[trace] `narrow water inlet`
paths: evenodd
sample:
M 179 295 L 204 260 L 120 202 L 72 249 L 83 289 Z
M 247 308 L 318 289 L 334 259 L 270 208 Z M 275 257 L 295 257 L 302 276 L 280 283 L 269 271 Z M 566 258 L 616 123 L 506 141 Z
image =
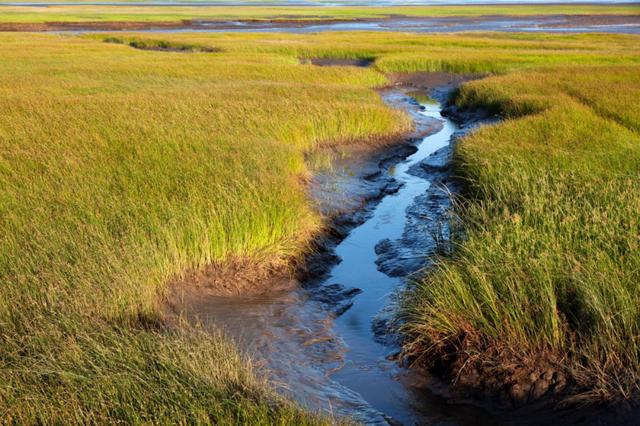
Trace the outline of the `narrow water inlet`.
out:
M 393 317 L 395 295 L 404 285 L 406 276 L 427 264 L 427 258 L 436 248 L 432 230 L 437 229 L 450 200 L 442 187 L 450 152 L 450 140 L 459 127 L 440 114 L 441 105 L 437 103 L 420 104 L 399 88 L 383 94 L 384 101 L 395 107 L 403 107 L 413 118 L 418 129 L 431 129 L 430 133 L 416 142 L 416 151 L 404 160 L 382 170 L 386 184 L 390 188 L 378 202 L 371 205 L 365 221 L 354 228 L 334 249 L 341 261 L 332 268 L 327 280 L 267 294 L 242 297 L 208 296 L 188 305 L 201 321 L 223 329 L 264 369 L 280 391 L 312 409 L 325 411 L 337 416 L 347 416 L 367 424 L 471 424 L 490 423 L 485 413 L 466 405 L 450 405 L 429 390 L 430 379 L 426 372 L 400 367 L 392 355 L 398 348 L 389 327 L 389 320 Z M 328 181 L 331 187 L 341 189 L 339 172 Z M 359 179 L 363 186 L 379 186 L 381 182 Z M 324 195 L 321 184 L 319 196 Z
M 402 379 L 412 381 L 412 372 L 399 369 L 394 362 L 383 361 L 390 351 L 390 347 L 381 341 L 387 319 L 385 308 L 389 309 L 394 293 L 403 286 L 402 277 L 391 277 L 378 270 L 376 249 L 382 241 L 396 241 L 401 238 L 406 224 L 407 209 L 416 201 L 416 197 L 426 194 L 432 183 L 423 177 L 410 173 L 412 167 L 440 149 L 446 147 L 457 128 L 453 123 L 440 116 L 440 104 L 422 104 L 421 118 L 441 121 L 440 130 L 424 138 L 417 146 L 418 150 L 390 170 L 391 176 L 403 185 L 397 192 L 383 198 L 370 219 L 352 231 L 336 249 L 336 254 L 343 260 L 333 270 L 328 281 L 339 283 L 348 288 L 358 288 L 363 290 L 353 301 L 353 307 L 336 319 L 334 326 L 337 334 L 342 337 L 349 350 L 344 367 L 333 375 L 333 379 L 355 391 L 369 403 L 394 419 L 404 422 L 418 421 L 421 417 L 412 406 L 420 404 L 420 395 L 411 395 L 410 384 L 400 383 Z M 427 221 L 434 218 L 424 217 L 423 239 L 430 239 L 426 225 Z M 426 263 L 427 251 L 417 261 Z M 411 256 L 410 252 L 403 254 Z

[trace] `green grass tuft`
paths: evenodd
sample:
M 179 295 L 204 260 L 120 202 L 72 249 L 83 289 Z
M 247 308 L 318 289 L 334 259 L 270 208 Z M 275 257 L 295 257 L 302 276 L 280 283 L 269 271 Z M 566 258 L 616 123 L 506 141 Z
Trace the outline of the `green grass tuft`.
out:
M 505 122 L 481 130 L 465 138 L 456 149 L 456 162 L 468 185 L 470 199 L 459 212 L 466 227 L 465 237 L 457 244 L 455 257 L 439 261 L 436 271 L 419 284 L 407 301 L 411 320 L 407 327 L 412 339 L 406 348 L 425 357 L 455 336 L 467 336 L 464 351 L 485 353 L 484 362 L 502 362 L 491 350 L 497 347 L 512 350 L 519 356 L 532 359 L 548 353 L 575 383 L 574 391 L 596 400 L 637 396 L 640 384 L 640 287 L 640 135 L 638 131 L 640 112 L 633 101 L 640 92 L 640 75 L 637 67 L 573 67 L 509 74 L 466 84 L 456 100 L 462 107 L 484 107 L 498 111 L 506 117 Z

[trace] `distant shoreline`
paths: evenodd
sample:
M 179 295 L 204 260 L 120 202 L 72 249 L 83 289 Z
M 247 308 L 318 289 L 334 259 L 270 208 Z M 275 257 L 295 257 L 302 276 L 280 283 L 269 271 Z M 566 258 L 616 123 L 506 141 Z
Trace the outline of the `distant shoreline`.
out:
M 284 7 L 288 6 L 367 7 L 400 7 L 443 6 L 517 6 L 521 5 L 530 6 L 534 5 L 543 6 L 577 6 L 584 5 L 593 6 L 640 5 L 639 1 L 632 0 L 604 1 L 588 1 L 582 0 L 574 2 L 569 1 L 555 2 L 551 0 L 535 1 L 500 1 L 480 3 L 462 2 L 451 3 L 434 1 L 398 2 L 389 2 L 388 0 L 355 2 L 333 1 L 298 0 L 271 2 L 267 0 L 263 1 L 230 1 L 226 0 L 212 1 L 129 1 L 125 0 L 121 1 L 80 1 L 22 2 L 5 2 L 0 0 L 0 6 L 26 6 L 37 7 L 60 6 L 171 6 L 207 7 L 212 6 L 228 7 L 239 6 L 271 6 Z
M 225 0 L 201 2 L 197 1 L 125 1 L 84 1 L 80 0 L 75 2 L 69 1 L 55 2 L 4 2 L 0 0 L 0 6 L 33 7 L 68 6 L 125 6 L 148 7 L 223 7 L 246 6 L 269 7 L 289 7 L 293 6 L 310 7 L 410 7 L 433 6 L 446 7 L 471 6 L 475 7 L 488 6 L 518 6 L 522 5 L 531 6 L 579 6 L 583 5 L 594 6 L 613 6 L 620 5 L 629 6 L 636 5 L 640 6 L 640 2 L 634 0 L 603 1 L 578 1 L 574 2 L 566 1 L 558 2 L 541 0 L 521 1 L 498 1 L 481 3 L 463 2 L 450 3 L 434 1 L 421 1 L 401 3 L 391 2 L 387 0 L 379 1 L 346 2 L 342 0 L 332 1 L 297 0 L 272 2 L 268 1 L 229 1 Z

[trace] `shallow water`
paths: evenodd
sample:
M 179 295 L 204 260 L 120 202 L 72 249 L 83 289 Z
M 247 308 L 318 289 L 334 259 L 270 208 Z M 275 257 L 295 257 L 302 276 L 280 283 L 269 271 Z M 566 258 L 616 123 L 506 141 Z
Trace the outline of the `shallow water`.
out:
M 397 193 L 385 197 L 376 208 L 372 217 L 363 224 L 352 231 L 349 235 L 336 249 L 336 253 L 343 261 L 332 270 L 331 277 L 326 281 L 339 283 L 346 287 L 360 288 L 364 292 L 354 298 L 354 306 L 334 322 L 335 332 L 343 339 L 349 350 L 344 367 L 335 373 L 332 378 L 357 392 L 368 402 L 393 418 L 404 422 L 417 421 L 423 416 L 414 411 L 413 405 L 420 404 L 420 396 L 412 393 L 411 384 L 403 384 L 403 380 L 412 381 L 412 373 L 398 369 L 393 362 L 384 361 L 390 347 L 378 341 L 372 328 L 372 321 L 386 321 L 384 309 L 392 302 L 392 295 L 402 284 L 402 279 L 390 277 L 378 270 L 376 246 L 383 239 L 396 240 L 401 238 L 405 225 L 406 211 L 418 196 L 425 193 L 430 185 L 429 181 L 408 172 L 411 167 L 446 145 L 457 128 L 453 123 L 441 117 L 438 104 L 431 104 L 421 113 L 426 117 L 444 122 L 441 130 L 423 139 L 418 146 L 418 151 L 392 169 L 392 176 L 403 185 Z
M 597 33 L 640 34 L 640 20 L 637 16 L 604 16 L 588 21 L 578 16 L 570 15 L 552 15 L 547 16 L 518 17 L 513 16 L 453 17 L 431 18 L 405 18 L 401 17 L 375 20 L 355 20 L 351 22 L 339 21 L 302 21 L 298 22 L 258 21 L 221 21 L 193 20 L 194 24 L 172 28 L 151 28 L 136 29 L 135 32 L 165 33 L 242 32 L 285 33 L 307 33 L 353 31 L 371 31 L 425 33 L 450 33 L 474 31 L 571 33 Z M 50 32 L 83 33 L 106 32 L 118 31 L 117 29 L 97 30 L 88 27 L 84 30 L 80 24 L 66 29 L 57 29 Z M 125 27 L 124 31 L 134 31 Z
M 422 33 L 478 31 L 523 32 L 556 32 L 560 33 L 569 32 L 575 33 L 594 32 L 621 33 L 640 33 L 640 22 L 634 17 L 616 19 L 608 18 L 588 24 L 581 24 L 572 21 L 565 16 L 556 16 L 522 17 L 500 16 L 487 16 L 480 18 L 457 18 L 453 17 L 433 18 L 397 18 L 375 21 L 305 23 L 299 25 L 281 24 L 274 22 L 257 23 L 253 22 L 249 24 L 239 21 L 231 21 L 223 28 L 216 28 L 216 24 L 212 24 L 210 29 L 174 30 L 168 31 L 206 31 L 217 32 L 221 31 L 242 32 L 277 32 L 304 33 L 346 31 L 377 31 Z
M 391 277 L 378 270 L 380 242 L 399 243 L 408 232 L 416 233 L 416 228 L 408 229 L 406 225 L 410 211 L 428 212 L 426 205 L 431 183 L 425 173 L 415 173 L 416 167 L 434 153 L 445 150 L 457 126 L 440 115 L 439 104 L 422 105 L 422 111 L 413 100 L 409 111 L 418 122 L 418 128 L 431 128 L 435 131 L 418 142 L 416 152 L 389 170 L 391 177 L 402 186 L 395 193 L 384 196 L 370 212 L 366 221 L 353 229 L 334 249 L 341 261 L 331 269 L 329 277 L 319 283 L 307 283 L 267 295 L 244 297 L 198 297 L 186 301 L 192 316 L 223 329 L 237 341 L 240 347 L 251 355 L 283 393 L 289 395 L 308 407 L 341 416 L 348 416 L 369 424 L 496 424 L 486 413 L 466 405 L 451 405 L 432 393 L 429 376 L 422 371 L 403 368 L 390 356 L 399 349 L 387 327 L 393 311 L 394 295 L 404 284 L 403 277 Z M 419 243 L 400 252 L 415 257 L 422 266 L 434 243 L 427 229 L 435 217 L 422 217 L 424 229 L 418 227 Z M 405 94 L 395 91 L 384 97 L 394 105 L 411 100 Z M 340 189 L 340 173 L 336 173 L 334 184 Z M 345 180 L 352 174 L 345 172 Z
M 297 16 L 293 10 L 290 16 L 274 16 L 272 20 L 231 20 L 210 18 L 198 19 L 196 11 L 193 19 L 169 25 L 149 23 L 134 27 L 114 24 L 106 27 L 82 22 L 50 23 L 35 30 L 59 33 L 84 33 L 126 31 L 161 33 L 200 32 L 266 32 L 307 33 L 349 31 L 372 31 L 426 33 L 449 33 L 475 31 L 521 32 L 578 33 L 592 32 L 632 34 L 640 34 L 640 13 L 635 15 L 587 15 L 567 14 L 545 15 L 493 15 L 471 16 L 415 17 L 396 15 L 367 19 L 321 19 L 322 12 L 318 12 L 317 20 Z M 448 4 L 443 1 L 408 1 L 404 2 L 356 0 L 347 2 L 300 0 L 276 2 L 242 2 L 221 0 L 217 2 L 182 1 L 154 2 L 93 2 L 81 3 L 86 6 L 105 6 L 117 8 L 121 6 L 136 6 L 151 9 L 158 7 L 176 6 L 201 7 L 207 6 L 216 7 L 267 5 L 272 7 L 339 6 L 399 6 L 403 4 L 426 5 Z M 8 6 L 21 6 L 35 9 L 52 6 L 48 3 L 30 2 L 0 3 L 0 8 Z M 514 3 L 518 4 L 555 3 L 533 0 Z M 55 3 L 60 7 L 76 5 L 72 2 Z M 474 1 L 460 1 L 455 4 L 474 4 Z M 499 0 L 493 4 L 501 4 Z M 624 1 L 619 3 L 632 3 Z

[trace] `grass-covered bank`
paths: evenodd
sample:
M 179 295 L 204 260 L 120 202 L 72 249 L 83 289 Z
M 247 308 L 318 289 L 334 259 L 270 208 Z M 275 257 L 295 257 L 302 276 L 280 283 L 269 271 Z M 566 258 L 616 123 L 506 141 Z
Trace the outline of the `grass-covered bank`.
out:
M 590 73 L 611 79 L 605 89 L 627 97 L 637 93 L 637 86 L 621 87 L 614 82 L 632 79 L 639 60 L 638 37 L 605 35 L 425 35 L 360 33 L 307 35 L 225 34 L 118 35 L 126 44 L 105 43 L 101 34 L 86 37 L 0 33 L 0 272 L 0 415 L 17 422 L 153 421 L 157 423 L 208 419 L 219 423 L 316 421 L 287 406 L 278 406 L 228 345 L 215 336 L 203 337 L 186 330 L 162 333 L 161 305 L 168 280 L 186 270 L 248 258 L 253 264 L 279 264 L 303 251 L 308 238 L 322 226 L 305 195 L 304 178 L 310 171 L 303 157 L 318 146 L 387 138 L 407 130 L 407 119 L 385 107 L 372 88 L 386 84 L 385 72 L 432 70 L 505 74 L 506 85 L 469 86 L 465 101 L 512 107 L 509 111 L 551 108 L 559 99 L 569 105 L 560 116 L 547 111 L 548 116 L 562 118 L 558 142 L 574 140 L 576 147 L 604 129 L 613 134 L 634 124 L 633 101 L 618 111 L 610 98 L 600 95 Z M 373 69 L 316 66 L 301 63 L 300 57 L 375 58 Z M 530 94 L 529 75 L 542 79 L 561 69 L 566 96 Z M 191 46 L 214 51 L 189 53 L 131 48 L 130 39 L 166 46 Z M 512 135 L 496 128 L 485 131 L 508 146 Z M 598 126 L 576 127 L 580 111 Z M 530 71 L 550 64 L 556 69 L 550 73 Z M 518 76 L 526 82 L 521 89 L 510 81 Z M 632 157 L 620 154 L 614 165 Z M 527 151 L 516 151 L 525 159 L 533 156 Z M 589 251 L 577 238 L 574 246 Z M 569 138 L 580 129 L 580 139 Z
M 462 108 L 485 108 L 504 114 L 506 121 L 468 136 L 456 147 L 457 168 L 468 184 L 467 198 L 459 212 L 465 225 L 465 236 L 456 244 L 454 258 L 441 260 L 435 271 L 419 284 L 407 300 L 410 315 L 408 353 L 442 366 L 442 356 L 448 357 L 445 366 L 461 383 L 504 393 L 519 403 L 548 393 L 568 391 L 577 400 L 597 401 L 636 397 L 640 388 L 640 194 L 640 112 L 636 100 L 640 90 L 639 67 L 602 67 L 598 66 L 519 72 L 465 84 L 455 102 Z
M 384 84 L 385 78 L 375 71 L 301 66 L 297 57 L 254 53 L 188 53 L 145 51 L 126 46 L 68 37 L 4 34 L 0 48 L 0 267 L 0 417 L 19 423 L 113 421 L 171 423 L 178 420 L 223 423 L 294 423 L 312 419 L 285 405 L 279 407 L 234 352 L 219 336 L 204 336 L 176 330 L 166 335 L 161 330 L 162 297 L 167 281 L 186 270 L 241 259 L 250 259 L 255 265 L 280 263 L 298 254 L 321 221 L 306 199 L 303 180 L 307 172 L 303 156 L 317 146 L 392 135 L 406 130 L 408 123 L 383 104 L 371 87 Z

